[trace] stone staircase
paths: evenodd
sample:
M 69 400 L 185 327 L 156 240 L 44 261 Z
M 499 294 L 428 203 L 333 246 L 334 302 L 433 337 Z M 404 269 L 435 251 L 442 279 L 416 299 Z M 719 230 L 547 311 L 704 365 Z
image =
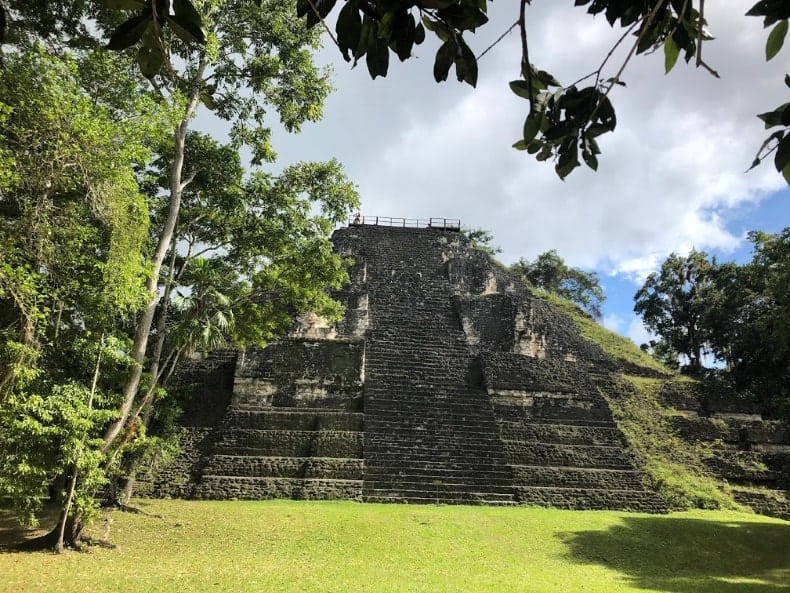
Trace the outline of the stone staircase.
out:
M 625 439 L 613 420 L 610 408 L 600 393 L 596 377 L 588 373 L 584 366 L 573 361 L 530 358 L 510 353 L 482 355 L 481 359 L 487 387 L 492 397 L 499 430 L 513 475 L 516 497 L 519 503 L 570 509 L 603 509 L 654 512 L 667 512 L 665 502 L 644 486 L 642 474 L 626 451 Z
M 625 453 L 621 434 L 612 421 L 582 420 L 561 418 L 530 418 L 504 406 L 497 406 L 500 432 L 505 443 L 508 462 L 511 467 L 517 499 L 520 503 L 571 509 L 605 509 L 653 512 L 666 512 L 666 505 L 653 492 L 646 490 L 639 472 Z
M 361 372 L 363 345 L 358 339 L 327 340 L 293 339 L 270 345 L 267 349 L 250 349 L 239 356 L 233 374 L 233 393 L 224 418 L 213 431 L 214 438 L 204 454 L 193 494 L 196 498 L 219 499 L 257 499 L 280 498 L 307 499 L 361 499 L 363 467 L 363 416 L 361 412 Z
M 510 473 L 498 434 L 492 406 L 480 383 L 480 377 L 451 302 L 451 292 L 438 245 L 445 232 L 428 230 L 419 233 L 379 228 L 376 242 L 364 242 L 370 326 L 366 335 L 364 400 L 365 424 L 364 450 L 365 464 L 363 500 L 379 502 L 512 504 L 514 500 Z
M 208 499 L 258 499 L 281 498 L 306 499 L 361 499 L 363 465 L 362 454 L 362 413 L 307 408 L 286 410 L 245 406 L 232 408 L 218 431 L 219 435 L 213 444 L 211 454 L 205 458 L 194 497 Z

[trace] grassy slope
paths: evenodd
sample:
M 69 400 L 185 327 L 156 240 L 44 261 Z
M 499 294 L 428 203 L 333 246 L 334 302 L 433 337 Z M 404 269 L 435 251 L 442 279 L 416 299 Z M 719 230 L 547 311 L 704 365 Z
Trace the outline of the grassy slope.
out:
M 732 498 L 729 487 L 724 483 L 712 477 L 701 461 L 706 453 L 704 445 L 684 442 L 671 427 L 670 419 L 674 411 L 661 405 L 658 395 L 665 381 L 687 382 L 692 380 L 668 369 L 641 350 L 630 340 L 603 327 L 573 303 L 554 294 L 536 290 L 536 295 L 557 307 L 570 316 L 584 338 L 598 345 L 611 357 L 668 374 L 666 379 L 659 379 L 625 376 L 621 377 L 622 392 L 615 397 L 610 394 L 603 394 L 610 403 L 614 417 L 627 439 L 631 450 L 642 462 L 642 466 L 649 479 L 651 488 L 655 490 L 674 508 L 711 508 L 742 509 Z
M 683 440 L 671 427 L 672 410 L 661 405 L 658 396 L 663 380 L 628 376 L 621 378 L 622 392 L 617 398 L 608 398 L 613 414 L 629 443 L 630 448 L 643 463 L 652 487 L 674 508 L 717 508 L 745 510 L 733 500 L 729 487 L 725 482 L 715 479 L 705 467 L 702 460 L 706 453 L 706 445 L 702 443 L 693 443 Z
M 388 593 L 487 593 L 510 592 L 545 593 L 667 591 L 679 593 L 790 593 L 790 523 L 746 514 L 700 511 L 662 516 L 608 512 L 575 512 L 531 508 L 449 507 L 279 501 L 269 502 L 223 502 L 141 501 L 143 509 L 163 516 L 159 518 L 115 512 L 108 516 L 110 537 L 119 547 L 113 550 L 94 548 L 91 554 L 69 552 L 60 557 L 45 553 L 0 553 L 0 592 L 167 592 Z M 97 528 L 100 536 L 106 529 L 100 522 Z
M 614 358 L 668 374 L 673 373 L 639 348 L 629 339 L 605 328 L 584 312 L 574 303 L 553 293 L 533 289 L 533 293 L 540 298 L 555 306 L 571 317 L 583 337 L 592 342 L 599 345 L 605 352 Z

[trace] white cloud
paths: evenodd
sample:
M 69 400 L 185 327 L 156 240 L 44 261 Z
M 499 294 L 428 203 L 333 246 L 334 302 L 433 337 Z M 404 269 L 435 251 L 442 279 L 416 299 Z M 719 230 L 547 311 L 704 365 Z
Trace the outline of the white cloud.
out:
M 606 315 L 605 315 L 601 321 L 603 326 L 607 329 L 614 332 L 620 333 L 624 327 L 627 320 L 627 316 L 621 313 L 611 313 Z
M 629 86 L 612 92 L 619 123 L 614 133 L 603 137 L 599 172 L 579 168 L 563 183 L 550 166 L 510 147 L 519 135 L 528 104 L 508 91 L 507 81 L 518 76 L 519 38 L 515 31 L 482 59 L 478 89 L 450 81 L 436 86 L 431 77 L 434 47 L 418 47 L 418 58 L 401 65 L 393 59 L 387 80 L 370 81 L 363 63 L 351 72 L 336 55 L 338 92 L 328 101 L 325 122 L 292 139 L 276 139 L 285 160 L 338 157 L 359 186 L 365 214 L 410 217 L 459 217 L 466 226 L 490 229 L 506 263 L 556 248 L 568 263 L 641 280 L 673 251 L 733 249 L 742 238 L 726 231 L 731 214 L 786 185 L 770 164 L 744 174 L 766 133 L 754 115 L 786 101 L 781 60 L 763 63 L 765 32 L 759 19 L 743 17 L 752 0 L 734 0 L 706 5 L 706 17 L 717 40 L 706 45 L 704 59 L 721 73 L 721 81 L 681 61 L 669 76 L 663 74 L 663 55 L 635 56 L 623 77 Z M 537 3 L 529 9 L 531 59 L 567 83 L 596 68 L 622 31 L 612 30 L 601 16 L 595 19 L 566 3 Z M 492 22 L 469 41 L 478 53 L 515 21 L 514 3 L 497 2 L 490 5 Z M 605 75 L 613 75 L 623 58 L 624 50 L 612 57 Z
M 651 339 L 655 339 L 655 335 L 650 332 L 643 324 L 641 318 L 633 316 L 624 334 L 638 345 L 649 342 Z

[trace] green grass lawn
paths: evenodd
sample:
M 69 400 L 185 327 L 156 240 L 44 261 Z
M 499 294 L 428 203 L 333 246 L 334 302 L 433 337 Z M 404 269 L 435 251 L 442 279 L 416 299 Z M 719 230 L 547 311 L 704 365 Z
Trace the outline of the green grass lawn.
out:
M 104 516 L 93 528 L 98 537 L 108 535 L 117 549 L 91 548 L 90 553 L 68 552 L 61 556 L 40 552 L 16 552 L 7 547 L 11 531 L 0 528 L 6 549 L 0 550 L 0 592 L 105 593 L 142 592 L 391 593 L 497 592 L 546 593 L 661 591 L 683 593 L 790 593 L 790 523 L 749 514 L 698 511 L 659 516 L 613 512 L 570 512 L 551 509 L 388 505 L 278 501 L 242 502 L 137 501 L 139 508 L 158 517 L 116 512 Z

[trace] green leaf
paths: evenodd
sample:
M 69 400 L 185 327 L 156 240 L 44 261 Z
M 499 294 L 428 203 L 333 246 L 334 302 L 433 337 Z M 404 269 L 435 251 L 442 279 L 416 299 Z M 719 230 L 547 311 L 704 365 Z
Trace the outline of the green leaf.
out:
M 387 11 L 381 19 L 377 36 L 382 39 L 389 40 L 392 34 L 396 19 L 396 11 Z
M 562 124 L 556 124 L 547 129 L 544 133 L 543 136 L 546 140 L 555 141 L 565 140 L 568 136 L 568 135 L 572 133 L 572 129 L 568 125 Z
M 454 31 L 441 21 L 432 20 L 426 16 L 422 16 L 422 22 L 427 29 L 433 32 L 444 42 L 454 38 Z
M 374 79 L 378 76 L 386 77 L 388 69 L 389 53 L 387 41 L 378 37 L 378 25 L 374 20 L 370 27 L 367 42 L 367 48 L 366 63 L 370 76 Z
M 545 144 L 541 150 L 536 154 L 536 160 L 540 161 L 544 161 L 551 157 L 553 153 L 551 144 Z
M 397 28 L 395 32 L 395 39 L 391 42 L 391 46 L 401 61 L 405 61 L 406 59 L 410 58 L 414 42 L 416 23 L 412 14 L 401 13 Z
M 748 16 L 764 16 L 763 24 L 765 29 L 781 19 L 790 18 L 790 7 L 785 0 L 761 0 L 754 5 L 746 14 Z
M 419 45 L 424 42 L 425 38 L 425 28 L 421 22 L 417 24 L 415 30 L 415 44 Z
M 766 55 L 766 61 L 770 60 L 779 52 L 783 45 L 788 29 L 788 20 L 784 19 L 779 22 L 772 30 L 767 39 L 765 51 Z
M 573 171 L 573 170 L 579 166 L 578 160 L 570 160 L 560 164 L 559 162 L 555 167 L 555 171 L 562 181 Z
M 771 3 L 767 0 L 760 0 L 754 5 L 752 7 L 746 14 L 748 16 L 763 16 L 765 13 L 765 8 Z
M 456 52 L 456 47 L 453 39 L 449 39 L 444 42 L 437 52 L 433 71 L 436 82 L 441 82 L 446 80 L 450 69 L 454 61 Z
M 119 25 L 112 34 L 107 45 L 107 49 L 118 51 L 130 47 L 138 42 L 141 38 L 146 29 L 153 20 L 151 11 L 147 10 L 142 14 L 131 18 Z
M 782 172 L 790 165 L 790 134 L 787 134 L 779 140 L 776 152 L 775 151 L 774 162 L 777 171 Z
M 208 92 L 200 92 L 200 100 L 204 105 L 208 109 L 211 111 L 215 111 L 217 109 L 217 105 L 212 95 Z
M 475 55 L 460 35 L 457 39 L 459 45 L 460 51 L 455 60 L 457 80 L 469 83 L 472 87 L 476 86 L 478 75 L 478 65 Z
M 529 84 L 524 80 L 518 79 L 509 82 L 510 89 L 518 96 L 529 100 L 531 96 Z
M 782 170 L 782 174 L 788 184 L 790 184 L 790 164 L 783 169 Z
M 591 170 L 597 171 L 598 167 L 598 160 L 596 155 L 591 151 L 582 151 L 582 157 L 584 161 Z
M 530 113 L 525 120 L 523 131 L 524 135 L 524 141 L 528 143 L 534 139 L 540 130 L 542 117 L 542 113 Z
M 355 1 L 349 1 L 344 5 L 339 14 L 336 26 L 337 39 L 339 47 L 346 61 L 350 60 L 349 52 L 358 47 L 362 30 L 362 20 Z
M 484 12 L 473 6 L 459 4 L 455 4 L 442 9 L 438 10 L 438 17 L 452 27 L 460 31 L 465 30 L 469 30 L 473 31 L 478 27 L 488 22 L 488 18 Z
M 533 71 L 533 80 L 535 79 L 541 83 L 544 87 L 553 86 L 557 87 L 562 86 L 560 82 L 551 74 L 544 70 Z
M 141 73 L 147 78 L 153 78 L 161 69 L 164 63 L 163 57 L 158 47 L 151 47 L 143 45 L 138 49 L 137 60 Z
M 598 111 L 598 121 L 610 131 L 614 130 L 616 126 L 616 117 L 615 112 L 610 100 L 604 96 L 601 101 Z
M 763 121 L 766 129 L 776 126 L 783 125 L 783 115 L 786 109 L 790 108 L 790 102 L 789 102 L 782 105 L 773 111 L 760 114 L 756 116 Z
M 174 0 L 173 5 L 174 14 L 165 17 L 168 23 L 179 38 L 186 43 L 197 43 L 203 45 L 206 43 L 206 34 L 203 25 L 203 19 L 189 0 Z
M 328 15 L 336 3 L 336 0 L 313 0 L 312 3 L 307 0 L 297 0 L 297 17 L 306 16 L 306 25 L 308 29 L 313 27 Z M 315 13 L 317 9 L 318 14 Z
M 519 140 L 512 145 L 512 147 L 518 150 L 523 151 L 527 150 L 528 146 L 528 143 L 526 142 L 522 139 L 523 140 Z
M 559 149 L 559 158 L 555 170 L 559 177 L 563 179 L 574 169 L 580 165 L 578 158 L 578 147 L 576 137 L 572 135 L 568 135 L 563 141 Z
M 296 11 L 297 17 L 301 18 L 301 17 L 305 16 L 312 11 L 309 0 L 297 0 L 296 5 Z
M 679 49 L 671 35 L 666 38 L 664 45 L 665 67 L 665 73 L 669 73 L 675 65 L 679 56 Z

